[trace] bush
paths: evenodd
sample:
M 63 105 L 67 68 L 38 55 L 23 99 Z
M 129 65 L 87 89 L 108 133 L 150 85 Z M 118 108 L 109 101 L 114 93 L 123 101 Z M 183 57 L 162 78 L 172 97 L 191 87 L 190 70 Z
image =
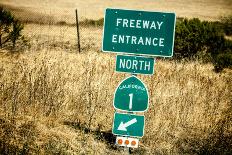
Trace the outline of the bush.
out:
M 176 25 L 175 40 L 175 46 L 174 51 L 175 49 L 175 54 L 180 56 L 180 58 L 190 58 L 200 52 L 209 52 L 209 50 L 214 49 L 216 42 L 216 48 L 218 45 L 218 41 L 220 44 L 223 40 L 220 39 L 224 39 L 223 33 L 219 27 L 215 24 L 211 22 L 201 21 L 197 18 L 193 18 L 195 19 L 189 19 L 191 20 L 186 19 L 178 21 Z
M 5 10 L 1 7 L 0 8 L 0 48 L 1 48 L 8 43 L 12 43 L 13 48 L 15 47 L 16 43 L 16 41 L 20 39 L 22 36 L 23 24 L 20 23 L 19 20 L 15 19 L 15 18 L 9 11 Z
M 224 52 L 226 53 L 221 53 L 216 56 L 214 60 L 215 60 L 215 71 L 218 72 L 222 71 L 224 67 L 225 68 L 232 68 L 232 51 L 230 50 L 226 51 Z
M 221 21 L 222 27 L 224 31 L 225 34 L 228 35 L 232 35 L 232 15 L 230 15 L 226 17 L 221 17 Z
M 232 41 L 225 39 L 224 33 L 230 34 L 232 30 L 232 16 L 230 17 L 223 18 L 223 22 L 213 22 L 201 21 L 196 18 L 188 20 L 188 19 L 177 20 L 176 28 L 175 49 L 174 47 L 175 53 L 175 58 L 179 59 L 186 58 L 195 58 L 199 56 L 203 60 L 207 60 L 206 61 L 211 60 L 215 67 L 215 71 L 219 72 L 223 70 L 223 68 L 231 68 L 232 60 Z
M 87 26 L 103 26 L 104 20 L 104 18 L 100 18 L 102 19 L 94 20 L 90 19 L 86 19 L 80 22 L 80 25 Z
M 220 72 L 225 68 L 231 68 L 232 66 L 232 41 L 221 38 L 222 39 L 217 42 L 211 44 L 214 45 L 210 50 L 211 50 L 211 54 L 214 66 L 214 68 L 216 72 Z

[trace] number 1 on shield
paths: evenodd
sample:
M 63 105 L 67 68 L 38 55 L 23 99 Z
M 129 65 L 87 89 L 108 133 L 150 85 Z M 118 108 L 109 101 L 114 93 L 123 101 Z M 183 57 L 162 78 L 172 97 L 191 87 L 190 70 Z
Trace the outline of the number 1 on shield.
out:
M 132 107 L 132 103 L 133 97 L 133 93 L 129 94 L 130 99 L 129 104 L 129 108 L 131 111 Z

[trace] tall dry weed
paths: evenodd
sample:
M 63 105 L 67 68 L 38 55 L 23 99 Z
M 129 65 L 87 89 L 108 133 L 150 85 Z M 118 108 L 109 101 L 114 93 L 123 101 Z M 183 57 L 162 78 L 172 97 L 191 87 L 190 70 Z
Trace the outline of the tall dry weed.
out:
M 9 122 L 8 125 L 12 127 L 12 141 L 15 141 L 14 136 L 25 137 L 25 135 L 14 131 L 22 130 L 27 136 L 32 132 L 39 133 L 28 138 L 24 138 L 23 144 L 15 142 L 13 146 L 22 150 L 23 146 L 30 152 L 30 150 L 41 151 L 48 154 L 61 153 L 82 153 L 91 154 L 112 153 L 119 154 L 123 152 L 119 149 L 115 151 L 110 148 L 108 142 L 103 139 L 100 142 L 96 136 L 97 131 L 101 133 L 111 130 L 112 126 L 114 110 L 113 107 L 113 100 L 114 92 L 117 86 L 128 74 L 114 72 L 115 64 L 115 54 L 106 54 L 98 52 L 101 40 L 101 30 L 96 30 L 92 35 L 93 39 L 91 40 L 88 34 L 92 33 L 92 29 L 85 33 L 82 42 L 85 43 L 82 49 L 84 53 L 78 54 L 74 53 L 75 45 L 75 41 L 71 42 L 66 42 L 70 36 L 74 40 L 75 35 L 72 34 L 72 28 L 60 31 L 51 31 L 45 34 L 39 34 L 40 30 L 32 35 L 31 48 L 23 54 L 1 54 L 0 75 L 0 115 L 2 120 Z M 149 104 L 149 109 L 145 114 L 146 119 L 145 124 L 145 136 L 141 139 L 140 148 L 136 153 L 145 154 L 166 154 L 201 153 L 207 150 L 213 152 L 211 148 L 225 146 L 229 142 L 227 137 L 231 135 L 230 117 L 231 91 L 232 82 L 231 79 L 231 71 L 228 70 L 219 74 L 213 72 L 213 66 L 210 64 L 203 64 L 199 62 L 182 62 L 161 60 L 157 60 L 155 67 L 155 74 L 151 76 L 138 75 L 148 87 L 150 97 Z M 28 125 L 22 125 L 31 121 L 36 124 L 29 128 L 31 132 L 27 132 Z M 77 125 L 64 125 L 64 122 L 69 122 Z M 36 143 L 31 143 L 30 138 L 34 138 Z M 59 27 L 55 26 L 54 29 L 59 30 Z M 99 145 L 102 149 L 94 147 Z M 78 124 L 81 128 L 75 128 Z M 87 134 L 84 130 L 90 131 Z M 74 47 L 71 51 L 69 47 Z

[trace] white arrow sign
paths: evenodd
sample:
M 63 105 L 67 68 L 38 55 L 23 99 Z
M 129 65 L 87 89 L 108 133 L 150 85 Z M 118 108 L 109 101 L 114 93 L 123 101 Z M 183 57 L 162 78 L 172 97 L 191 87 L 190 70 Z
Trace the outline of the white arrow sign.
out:
M 131 125 L 137 122 L 137 119 L 135 118 L 125 123 L 121 122 L 117 130 L 126 131 L 128 130 L 126 128 Z

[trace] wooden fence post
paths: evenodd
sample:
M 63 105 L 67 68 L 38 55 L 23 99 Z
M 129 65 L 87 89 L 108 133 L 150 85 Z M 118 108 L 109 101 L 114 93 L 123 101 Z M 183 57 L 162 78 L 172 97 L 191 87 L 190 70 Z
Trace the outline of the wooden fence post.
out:
M 78 14 L 77 9 L 75 10 L 76 16 L 76 21 L 77 35 L 77 45 L 79 53 L 80 53 L 80 49 L 81 51 L 80 46 L 80 38 L 79 31 L 79 27 Z

